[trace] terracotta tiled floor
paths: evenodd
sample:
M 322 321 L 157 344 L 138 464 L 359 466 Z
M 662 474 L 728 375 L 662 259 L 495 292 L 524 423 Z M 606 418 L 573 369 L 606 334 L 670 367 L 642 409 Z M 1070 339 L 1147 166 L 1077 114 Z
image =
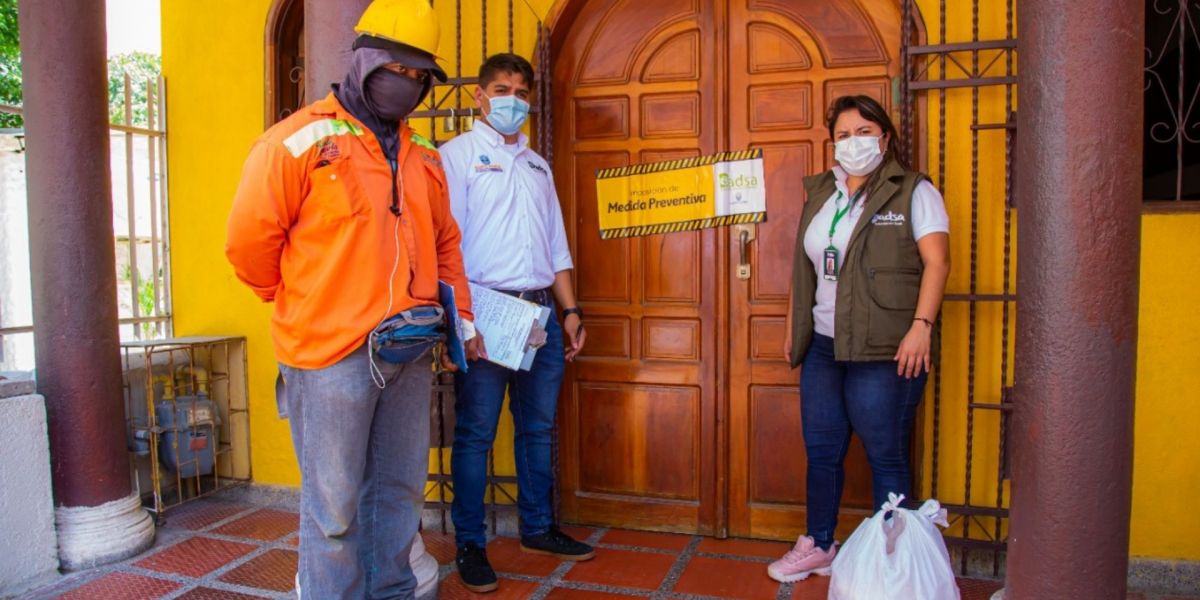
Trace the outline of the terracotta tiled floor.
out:
M 294 513 L 270 509 L 262 509 L 215 529 L 214 533 L 230 536 L 250 538 L 265 541 L 271 541 L 276 540 L 296 531 L 299 526 L 298 515 Z
M 241 565 L 219 578 L 222 582 L 249 587 L 262 588 L 280 592 L 290 592 L 294 586 L 294 578 L 297 570 L 298 556 L 297 552 L 289 550 L 271 549 L 265 553 Z
M 673 554 L 611 549 L 602 548 L 594 559 L 573 565 L 563 578 L 568 581 L 588 583 L 614 587 L 644 589 L 652 591 L 659 588 L 677 559 L 677 555 Z
M 724 598 L 772 598 L 776 597 L 779 586 L 775 581 L 765 576 L 764 565 L 757 562 L 695 556 L 689 561 L 678 582 L 674 587 L 674 591 L 694 595 L 706 595 Z
M 180 584 L 171 581 L 121 572 L 114 572 L 86 583 L 57 597 L 66 600 L 119 600 L 127 598 L 156 598 L 163 597 L 180 588 Z
M 177 598 L 180 600 L 257 600 L 261 597 L 226 590 L 203 587 L 197 587 Z
M 201 577 L 255 550 L 255 546 L 251 544 L 241 543 L 201 536 L 195 536 L 153 554 L 135 563 L 134 566 L 155 571 L 196 578 Z
M 208 527 L 216 522 L 225 520 L 233 516 L 253 510 L 255 507 L 246 504 L 225 502 L 217 500 L 207 500 L 203 503 L 190 503 L 184 504 L 167 512 L 167 522 L 170 526 L 197 531 Z
M 549 577 L 559 565 L 561 561 L 550 556 L 528 553 L 521 550 L 519 541 L 514 538 L 499 538 L 488 544 L 487 549 L 488 558 L 494 569 L 501 572 L 540 577 Z
M 457 573 L 452 572 L 441 581 L 439 588 L 439 600 L 453 600 L 477 598 L 486 598 L 490 600 L 521 600 L 533 596 L 539 588 L 539 583 L 530 581 L 510 579 L 506 577 L 500 577 L 500 587 L 497 591 L 486 594 L 476 594 L 466 589 Z
M 631 546 L 677 551 L 683 551 L 691 540 L 690 536 L 674 534 L 621 530 L 609 530 L 600 539 L 601 543 L 614 545 Z
M 826 600 L 830 578 L 817 576 L 795 584 L 780 585 L 766 577 L 766 565 L 787 550 L 788 544 L 747 540 L 720 540 L 690 536 L 569 526 L 563 530 L 598 547 L 596 559 L 574 564 L 520 551 L 517 539 L 500 537 L 488 544 L 489 558 L 501 577 L 500 590 L 482 596 L 466 590 L 452 566 L 455 549 L 453 536 L 434 531 L 423 532 L 427 548 L 440 564 L 440 599 L 617 600 L 621 598 L 653 598 L 667 600 L 711 600 L 721 598 L 744 600 Z M 297 561 L 297 516 L 290 512 L 219 500 L 202 499 L 169 511 L 153 549 L 122 563 L 66 576 L 54 584 L 26 596 L 36 600 L 128 600 L 157 599 L 213 600 L 294 599 L 292 589 Z M 959 579 L 963 600 L 988 600 L 1001 583 L 987 580 Z M 1136 600 L 1200 600 L 1145 594 L 1130 594 Z
M 555 588 L 545 597 L 549 600 L 617 600 L 626 599 L 634 597 L 648 597 L 648 595 L 636 596 L 586 590 L 565 588 Z
M 755 540 L 750 540 L 730 538 L 726 539 L 704 538 L 697 548 L 697 552 L 764 558 L 774 560 L 780 557 L 790 549 L 790 545 L 786 543 Z

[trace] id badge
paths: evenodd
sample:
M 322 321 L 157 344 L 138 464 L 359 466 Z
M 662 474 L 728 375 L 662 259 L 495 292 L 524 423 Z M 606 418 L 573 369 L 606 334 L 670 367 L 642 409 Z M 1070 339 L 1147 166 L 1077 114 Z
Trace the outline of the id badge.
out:
M 839 255 L 837 248 L 831 245 L 824 250 L 823 259 L 823 278 L 828 281 L 837 281 L 838 277 L 839 269 L 838 259 Z

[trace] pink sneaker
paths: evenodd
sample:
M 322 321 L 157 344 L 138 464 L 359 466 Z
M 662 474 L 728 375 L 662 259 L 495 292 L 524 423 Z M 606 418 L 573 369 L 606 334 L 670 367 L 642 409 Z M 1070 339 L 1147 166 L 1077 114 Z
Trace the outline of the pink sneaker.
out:
M 794 582 L 803 580 L 812 574 L 828 576 L 831 574 L 831 565 L 837 553 L 836 545 L 831 546 L 829 550 L 822 550 L 817 547 L 812 537 L 801 535 L 793 548 L 786 553 L 782 558 L 770 564 L 768 568 L 768 574 L 772 579 L 784 583 Z

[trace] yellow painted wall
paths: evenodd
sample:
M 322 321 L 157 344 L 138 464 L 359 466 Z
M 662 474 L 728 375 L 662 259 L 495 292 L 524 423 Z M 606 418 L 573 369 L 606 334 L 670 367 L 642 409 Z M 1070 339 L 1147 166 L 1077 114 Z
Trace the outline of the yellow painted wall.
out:
M 1131 524 L 1131 551 L 1133 555 L 1200 560 L 1200 518 L 1196 516 L 1195 499 L 1200 497 L 1200 437 L 1197 433 L 1200 417 L 1200 319 L 1197 315 L 1200 299 L 1200 214 L 1178 215 L 1145 215 L 1142 227 L 1141 280 L 1135 434 L 1133 506 Z
M 237 280 L 224 257 L 225 225 L 244 159 L 254 138 L 262 131 L 264 108 L 264 33 L 269 0 L 224 0 L 209 3 L 200 11 L 192 0 L 164 0 L 162 4 L 163 69 L 167 82 L 170 219 L 173 309 L 176 335 L 213 334 L 243 335 L 248 339 L 252 474 L 257 482 L 271 484 L 298 484 L 299 478 L 286 421 L 277 419 L 274 401 L 275 364 L 269 333 L 270 305 L 263 304 Z
M 966 402 L 1000 404 L 1002 387 L 1012 384 L 1012 363 L 1002 376 L 1002 350 L 1006 341 L 1011 353 L 1015 340 L 1015 304 L 1010 304 L 1007 341 L 1003 330 L 1004 306 L 997 302 L 976 302 L 973 331 L 969 303 L 946 301 L 943 306 L 939 405 L 934 404 L 935 377 L 930 378 L 923 407 L 924 437 L 922 496 L 938 498 L 942 503 L 981 506 L 1008 506 L 1009 485 L 999 479 L 1000 412 L 977 409 L 969 418 Z M 952 268 L 946 294 L 1004 294 L 1006 287 L 1004 263 L 1005 227 L 1009 228 L 1011 249 L 1007 292 L 1015 291 L 1016 211 L 1012 212 L 1006 225 L 1005 202 L 1005 129 L 980 130 L 972 137 L 972 96 L 978 94 L 978 124 L 1005 123 L 1009 104 L 1016 108 L 1016 94 L 1009 98 L 1003 86 L 924 92 L 927 106 L 924 122 L 924 169 L 944 195 L 951 222 Z M 971 2 L 946 3 L 946 30 L 940 31 L 937 0 L 917 0 L 926 22 L 926 44 L 969 42 L 973 40 Z M 983 40 L 1005 39 L 1008 35 L 1004 0 L 980 0 L 978 39 Z M 1005 536 L 1005 530 L 996 531 L 994 519 L 976 518 L 965 533 L 963 520 L 954 522 L 949 533 L 979 539 Z M 988 76 L 1005 75 L 1006 59 L 993 51 L 981 54 L 981 68 L 999 55 Z M 971 271 L 973 213 L 976 220 L 975 273 Z M 949 63 L 946 79 L 964 78 L 965 74 Z M 953 57 L 970 69 L 972 55 L 964 52 Z M 929 79 L 937 79 L 941 74 L 936 61 L 929 71 Z M 935 457 L 938 465 L 936 489 L 932 482 Z M 973 153 L 977 185 L 972 189 Z M 968 461 L 968 430 L 972 440 Z M 944 137 L 944 153 L 938 151 Z M 935 451 L 935 426 L 938 438 Z M 968 466 L 971 484 L 967 485 Z
M 276 371 L 268 330 L 270 310 L 237 281 L 223 256 L 224 224 L 246 151 L 262 129 L 264 93 L 264 29 L 271 0 L 215 0 L 198 12 L 191 0 L 162 0 L 164 70 L 168 81 L 171 239 L 176 334 L 234 334 L 247 336 L 250 350 L 251 442 L 254 479 L 263 484 L 297 485 L 299 479 L 286 422 L 276 418 L 273 385 Z M 1200 437 L 1191 433 L 1200 417 L 1200 371 L 1193 366 L 1200 351 L 1200 320 L 1191 315 L 1200 301 L 1200 248 L 1195 243 L 1200 215 L 1148 216 L 1144 219 L 1134 494 L 1131 554 L 1200 560 L 1200 538 L 1195 537 L 1190 499 L 1200 496 Z M 1002 382 L 1011 383 L 1011 364 L 1005 378 L 1000 371 L 1002 310 L 992 303 L 978 305 L 974 383 L 968 382 L 968 307 L 959 302 L 944 309 L 943 403 L 939 408 L 938 487 L 931 490 L 933 406 L 927 401 L 925 416 L 924 492 L 952 504 L 966 500 L 966 398 L 970 389 L 976 402 L 997 403 Z M 965 294 L 970 288 L 971 152 L 971 90 L 951 90 L 945 96 L 946 163 L 941 166 L 938 156 L 940 97 L 929 92 L 924 139 L 930 151 L 924 166 L 943 190 L 952 220 L 952 250 L 955 266 L 948 291 Z M 976 292 L 1001 293 L 1004 288 L 1003 135 L 999 130 L 978 133 L 979 173 Z M 976 450 L 971 461 L 970 497 L 975 504 L 1008 504 L 1008 484 L 997 488 L 998 415 L 980 412 L 971 428 Z M 537 19 L 545 16 L 554 0 L 515 2 L 515 49 L 531 56 Z M 1005 10 L 1001 0 L 984 0 L 979 19 L 981 39 L 1004 38 Z M 946 42 L 971 40 L 970 3 L 948 3 Z M 488 51 L 507 50 L 506 2 L 490 2 Z M 979 122 L 998 123 L 1006 118 L 1004 88 L 981 89 Z M 442 55 L 453 77 L 455 62 L 453 4 L 439 2 L 443 31 Z M 506 414 L 497 437 L 497 471 L 512 474 L 511 425 Z M 462 73 L 474 74 L 482 58 L 481 35 L 465 34 Z M 480 31 L 479 0 L 465 0 L 462 25 L 464 32 Z M 924 14 L 936 15 L 937 0 L 917 0 Z M 940 41 L 936 20 L 926 29 L 929 43 Z M 1012 310 L 1008 344 L 1012 345 L 1016 310 Z M 1010 231 L 1015 246 L 1015 218 Z

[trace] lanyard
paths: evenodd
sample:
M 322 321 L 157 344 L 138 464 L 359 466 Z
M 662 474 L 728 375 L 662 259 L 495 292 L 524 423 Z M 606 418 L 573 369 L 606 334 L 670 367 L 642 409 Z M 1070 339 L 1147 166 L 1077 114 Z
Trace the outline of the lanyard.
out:
M 842 218 L 846 216 L 862 195 L 865 190 L 865 185 L 858 190 L 844 208 L 837 210 L 837 201 L 844 197 L 841 191 L 838 192 L 838 196 L 835 199 L 835 214 L 831 223 L 829 234 L 829 243 L 832 248 L 833 244 L 833 239 L 836 227 Z

